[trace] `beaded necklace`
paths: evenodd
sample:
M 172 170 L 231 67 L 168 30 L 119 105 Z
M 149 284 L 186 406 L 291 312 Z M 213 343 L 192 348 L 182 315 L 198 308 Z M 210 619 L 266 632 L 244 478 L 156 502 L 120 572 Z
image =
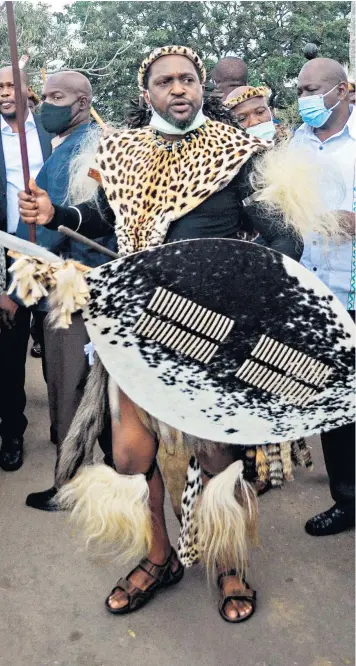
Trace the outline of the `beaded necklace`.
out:
M 198 138 L 200 133 L 205 130 L 198 128 L 188 133 L 181 139 L 173 141 L 168 141 L 160 134 L 159 130 L 154 129 L 152 130 L 155 143 L 158 147 L 163 149 L 169 152 L 181 151 L 185 143 L 191 143 L 194 139 Z

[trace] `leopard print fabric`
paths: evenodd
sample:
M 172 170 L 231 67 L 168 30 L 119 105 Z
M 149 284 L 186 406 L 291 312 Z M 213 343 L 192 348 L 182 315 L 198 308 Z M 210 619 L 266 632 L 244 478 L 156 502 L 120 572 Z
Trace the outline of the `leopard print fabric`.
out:
M 206 80 L 206 71 L 203 63 L 199 56 L 191 49 L 187 47 L 175 45 L 170 45 L 168 46 L 160 47 L 151 52 L 143 61 L 138 72 L 138 84 L 141 91 L 144 91 L 144 75 L 155 60 L 161 57 L 171 55 L 178 55 L 186 57 L 193 62 L 199 71 L 201 83 L 204 84 Z
M 269 145 L 256 137 L 249 137 L 238 129 L 210 120 L 200 128 L 182 138 L 179 142 L 169 144 L 159 140 L 154 130 L 149 127 L 115 133 L 101 140 L 98 151 L 97 161 L 103 187 L 110 205 L 116 217 L 116 232 L 120 254 L 125 255 L 163 243 L 170 224 L 195 208 L 214 193 L 224 188 L 253 154 Z M 203 487 L 200 467 L 196 459 L 192 458 L 188 467 L 187 478 L 182 498 L 182 524 L 178 547 L 179 556 L 184 566 L 192 566 L 198 559 L 195 506 Z M 148 414 L 140 414 L 142 422 L 151 421 Z M 160 428 L 156 425 L 153 430 L 157 436 Z
M 195 510 L 197 501 L 203 490 L 203 486 L 201 468 L 196 458 L 193 456 L 190 460 L 188 467 L 186 481 L 181 504 L 181 526 L 177 550 L 179 558 L 183 565 L 188 568 L 199 561 L 198 540 L 198 531 L 195 518 Z
M 147 127 L 113 134 L 101 140 L 98 151 L 97 161 L 103 187 L 116 219 L 116 231 L 120 253 L 124 255 L 162 244 L 171 223 L 190 212 L 214 193 L 224 188 L 253 154 L 270 145 L 255 137 L 250 137 L 236 128 L 208 120 L 202 127 L 183 137 L 179 142 L 167 143 L 158 139 L 154 129 Z
M 262 86 L 258 87 L 251 87 L 240 95 L 230 99 L 224 101 L 223 105 L 227 108 L 231 109 L 239 104 L 248 100 L 254 97 L 264 97 L 268 98 L 270 94 L 269 88 Z
M 262 481 L 271 483 L 272 488 L 282 488 L 284 481 L 292 481 L 294 477 L 292 471 L 292 460 L 295 466 L 303 466 L 312 471 L 313 465 L 310 448 L 303 439 L 293 442 L 287 442 L 261 447 L 246 448 L 244 463 L 245 472 L 243 477 L 254 483 L 258 478 Z M 195 513 L 198 500 L 203 490 L 202 473 L 197 457 L 192 456 L 189 461 L 184 489 L 181 501 L 181 525 L 177 549 L 180 560 L 184 566 L 188 568 L 199 562 L 198 535 Z M 266 449 L 265 460 L 266 475 L 262 479 L 256 468 L 256 452 Z M 249 456 L 253 453 L 252 468 L 249 479 L 248 466 Z

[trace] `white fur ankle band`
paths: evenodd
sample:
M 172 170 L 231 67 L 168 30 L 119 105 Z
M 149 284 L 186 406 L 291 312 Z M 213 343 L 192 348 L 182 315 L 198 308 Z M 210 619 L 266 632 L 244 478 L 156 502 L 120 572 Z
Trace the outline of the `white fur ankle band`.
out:
M 87 547 L 95 542 L 99 552 L 108 556 L 120 558 L 120 562 L 124 563 L 133 558 L 141 559 L 150 549 L 152 541 L 152 529 L 150 512 L 148 503 L 149 491 L 146 479 L 143 474 L 129 475 L 122 475 L 105 465 L 101 464 L 84 468 L 74 479 L 61 488 L 56 498 L 61 508 L 71 510 L 71 518 L 85 538 Z

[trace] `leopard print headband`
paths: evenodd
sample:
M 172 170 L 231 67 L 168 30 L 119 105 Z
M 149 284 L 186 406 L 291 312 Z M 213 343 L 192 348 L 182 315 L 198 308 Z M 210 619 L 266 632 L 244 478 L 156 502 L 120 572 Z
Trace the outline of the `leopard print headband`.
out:
M 228 100 L 225 99 L 224 106 L 230 109 L 245 101 L 254 97 L 268 97 L 270 93 L 269 88 L 262 86 L 257 87 L 251 87 L 242 94 Z
M 199 56 L 191 48 L 175 45 L 171 45 L 155 49 L 143 60 L 138 73 L 138 84 L 141 91 L 144 91 L 144 78 L 147 71 L 154 61 L 161 57 L 169 55 L 178 55 L 186 57 L 194 63 L 200 74 L 201 83 L 204 84 L 206 80 L 206 71 L 203 63 Z

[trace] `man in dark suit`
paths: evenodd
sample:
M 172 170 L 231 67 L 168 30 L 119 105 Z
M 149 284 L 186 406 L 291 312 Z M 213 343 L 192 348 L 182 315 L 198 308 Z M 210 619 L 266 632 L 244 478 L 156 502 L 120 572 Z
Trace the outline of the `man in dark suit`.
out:
M 18 305 L 3 292 L 0 296 L 1 327 L 0 332 L 0 434 L 2 442 L 0 453 L 0 467 L 8 472 L 21 468 L 23 453 L 23 436 L 28 422 L 24 413 L 26 401 L 25 388 L 25 366 L 30 324 L 30 311 Z M 18 211 L 17 192 L 23 189 L 24 184 L 23 179 L 12 68 L 7 67 L 0 69 L 0 120 L 1 124 L 0 157 L 0 229 L 16 235 L 19 216 Z M 38 117 L 28 110 L 28 82 L 27 75 L 21 71 L 22 91 L 25 115 L 25 128 L 31 177 L 36 177 L 42 166 L 51 153 L 51 136 L 44 130 Z

